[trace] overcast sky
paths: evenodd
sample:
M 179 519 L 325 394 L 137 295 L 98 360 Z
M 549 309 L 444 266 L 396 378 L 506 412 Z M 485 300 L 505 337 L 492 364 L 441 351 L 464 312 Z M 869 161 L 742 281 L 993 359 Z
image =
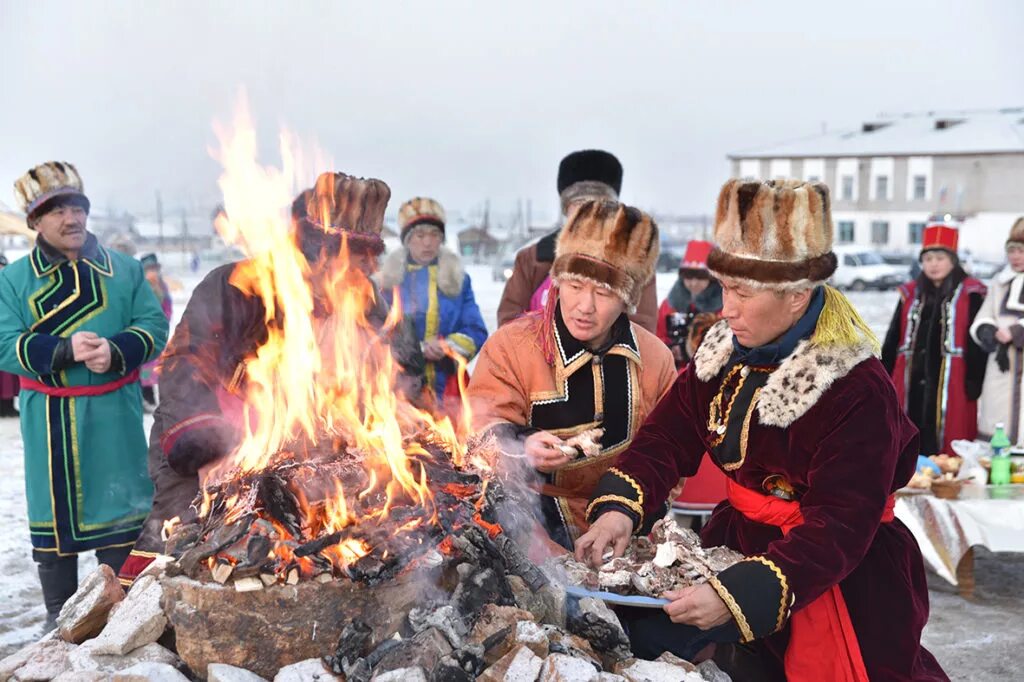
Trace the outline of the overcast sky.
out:
M 320 144 L 339 170 L 386 180 L 393 189 L 391 212 L 409 195 L 432 195 L 451 208 L 472 211 L 489 198 L 496 214 L 512 209 L 517 198 L 532 199 L 534 222 L 551 222 L 557 210 L 555 178 L 559 158 L 577 148 L 602 147 L 618 155 L 625 167 L 623 199 L 646 209 L 682 213 L 708 213 L 729 170 L 725 154 L 866 121 L 880 112 L 1020 106 L 1024 101 L 1024 3 L 938 0 L 906 2 L 602 2 L 383 2 L 39 1 L 0 0 L 0 200 L 13 207 L 12 182 L 29 167 L 52 158 L 76 163 L 95 206 L 151 213 L 157 188 L 168 208 L 216 204 L 218 164 L 209 156 L 214 118 L 230 119 L 239 87 L 247 88 L 266 161 L 277 163 L 276 136 L 281 124 Z

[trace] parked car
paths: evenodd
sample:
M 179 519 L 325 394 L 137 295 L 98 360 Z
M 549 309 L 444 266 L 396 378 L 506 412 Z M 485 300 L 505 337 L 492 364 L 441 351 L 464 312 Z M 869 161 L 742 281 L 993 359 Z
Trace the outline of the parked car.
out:
M 856 245 L 838 245 L 833 250 L 837 256 L 838 266 L 830 281 L 835 287 L 857 291 L 872 289 L 884 290 L 894 288 L 908 279 L 907 274 L 903 267 L 886 263 L 879 254 L 868 247 Z
M 656 264 L 656 272 L 676 272 L 680 267 L 682 256 L 680 253 L 669 250 L 663 250 L 659 255 Z
M 965 269 L 974 277 L 983 281 L 989 280 L 993 277 L 1005 267 L 1005 262 L 1001 262 L 978 260 L 973 259 L 963 264 Z
M 901 253 L 881 253 L 880 256 L 885 263 L 897 267 L 904 275 L 904 281 L 908 281 L 914 279 L 920 272 L 920 264 L 917 255 Z

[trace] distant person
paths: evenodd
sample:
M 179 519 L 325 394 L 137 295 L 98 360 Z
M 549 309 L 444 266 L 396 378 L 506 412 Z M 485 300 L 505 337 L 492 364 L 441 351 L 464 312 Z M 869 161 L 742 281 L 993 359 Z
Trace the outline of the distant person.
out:
M 443 208 L 436 200 L 417 196 L 400 206 L 398 218 L 402 247 L 385 257 L 378 279 L 384 297 L 393 305 L 393 289 L 398 286 L 403 316 L 412 322 L 426 361 L 426 381 L 439 405 L 446 406 L 452 416 L 459 414 L 459 396 L 456 361 L 451 354 L 459 356 L 467 363 L 475 357 L 487 337 L 487 330 L 473 292 L 470 276 L 466 274 L 459 255 L 444 247 L 446 215 Z
M 923 271 L 916 279 L 899 287 L 900 296 L 882 348 L 882 362 L 892 377 L 901 406 L 920 431 L 920 453 L 927 455 L 952 452 L 951 441 L 961 439 L 973 440 L 977 435 L 977 400 L 981 392 L 986 360 L 984 352 L 969 334 L 969 330 L 986 294 L 986 285 L 964 272 L 957 255 L 958 229 L 936 222 L 925 227 L 919 259 Z
M 979 438 L 990 439 L 997 423 L 1003 423 L 1011 443 L 1018 444 L 1024 439 L 1024 404 L 1021 399 L 1024 388 L 1024 217 L 1020 217 L 1013 225 L 1005 245 L 1008 261 L 1008 266 L 993 278 L 986 297 L 970 329 L 971 336 L 988 355 L 987 367 L 979 403 Z
M 550 271 L 555 257 L 555 249 L 560 230 L 556 230 L 534 243 L 522 248 L 516 255 L 512 276 L 506 283 L 497 313 L 499 327 L 530 311 L 543 309 L 547 292 L 551 285 Z M 602 150 L 585 150 L 571 153 L 562 160 L 559 166 L 557 182 L 563 221 L 572 207 L 584 201 L 594 199 L 618 200 L 622 185 L 623 169 L 616 156 Z M 644 287 L 642 298 L 629 310 L 630 319 L 653 333 L 656 328 L 657 296 L 654 276 Z
M 105 246 L 109 249 L 113 250 L 128 256 L 134 257 L 137 253 L 137 247 L 134 241 L 129 234 L 118 232 L 111 235 L 105 239 Z
M 15 183 L 15 194 L 38 236 L 32 252 L 0 271 L 0 369 L 21 375 L 21 426 L 25 455 L 25 475 L 30 533 L 47 615 L 47 628 L 52 628 L 64 602 L 78 589 L 77 553 L 95 549 L 98 561 L 118 571 L 138 536 L 154 491 L 147 471 L 141 395 L 138 385 L 140 365 L 159 356 L 168 335 L 168 323 L 136 259 L 103 247 L 86 227 L 90 205 L 77 170 L 69 163 L 47 162 L 30 170 Z
M 701 313 L 718 313 L 722 308 L 722 291 L 720 285 L 707 268 L 707 258 L 713 246 L 710 241 L 691 240 L 681 261 L 677 279 L 658 311 L 656 335 L 671 349 L 677 370 L 690 359 L 687 344 L 695 317 Z M 704 318 L 703 325 L 704 331 L 715 322 Z
M 146 280 L 161 304 L 162 309 L 169 322 L 172 317 L 172 300 L 169 288 L 162 276 L 161 266 L 155 253 L 147 253 L 140 258 Z M 156 388 L 158 383 L 159 365 L 159 358 L 143 365 L 141 372 L 141 382 L 144 405 L 148 411 L 154 410 L 157 404 Z
M 15 405 L 15 400 L 17 399 L 19 391 L 19 377 L 15 374 L 0 371 L 0 418 L 18 417 L 19 413 Z M 8 265 L 6 254 L 0 253 L 0 271 Z

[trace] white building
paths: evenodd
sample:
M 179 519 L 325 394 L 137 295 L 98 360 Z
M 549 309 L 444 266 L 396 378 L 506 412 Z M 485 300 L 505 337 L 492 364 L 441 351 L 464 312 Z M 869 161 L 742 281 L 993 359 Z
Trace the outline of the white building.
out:
M 925 223 L 934 216 L 947 216 L 961 225 L 960 248 L 978 256 L 1000 257 L 1012 221 L 1024 213 L 1024 107 L 980 112 L 937 112 L 883 116 L 854 130 L 837 131 L 765 148 L 730 154 L 733 176 L 758 178 L 793 177 L 827 182 L 831 190 L 837 242 L 869 245 L 884 251 L 916 252 Z

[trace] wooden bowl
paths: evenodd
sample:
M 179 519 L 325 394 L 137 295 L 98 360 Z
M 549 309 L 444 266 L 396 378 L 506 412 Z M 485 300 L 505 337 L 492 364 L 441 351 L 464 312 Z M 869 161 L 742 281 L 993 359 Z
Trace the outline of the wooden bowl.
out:
M 946 480 L 940 479 L 932 482 L 931 489 L 933 493 L 937 498 L 946 499 L 958 499 L 962 488 L 962 481 L 956 480 Z

